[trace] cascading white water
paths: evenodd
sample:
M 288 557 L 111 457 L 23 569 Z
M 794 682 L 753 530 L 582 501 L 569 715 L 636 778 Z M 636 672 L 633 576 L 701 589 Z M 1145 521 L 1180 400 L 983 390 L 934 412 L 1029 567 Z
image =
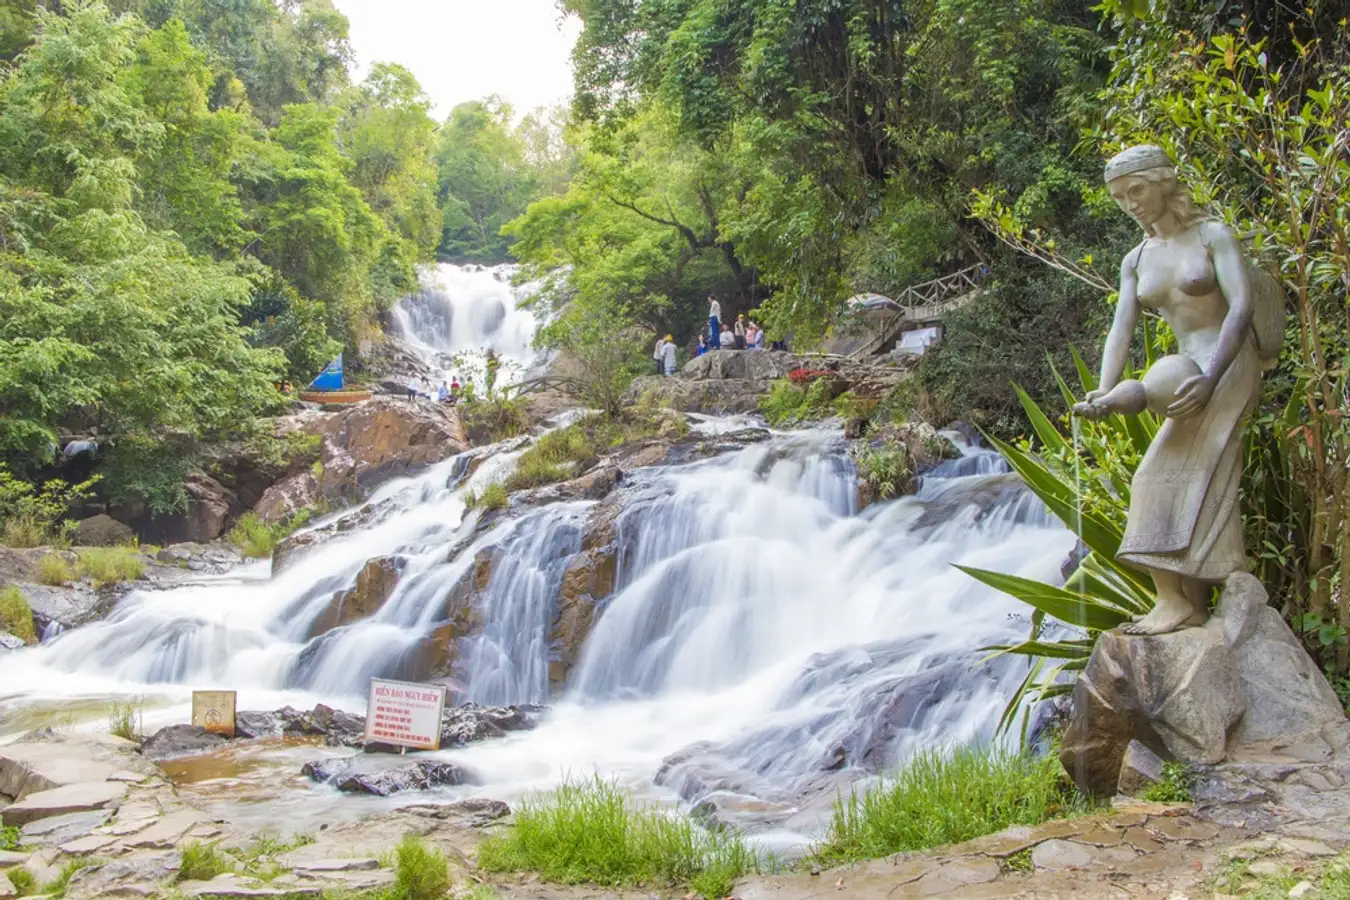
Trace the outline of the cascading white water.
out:
M 423 271 L 421 290 L 401 300 L 392 310 L 392 318 L 402 340 L 420 355 L 429 366 L 447 379 L 457 375 L 461 382 L 471 379 L 481 392 L 485 370 L 485 353 L 492 349 L 501 363 L 496 384 L 504 385 L 521 379 L 539 360 L 532 344 L 538 324 L 535 312 L 522 306 L 536 291 L 536 285 L 513 286 L 519 268 L 514 265 L 493 266 L 438 264 Z
M 133 592 L 104 620 L 54 635 L 40 647 L 0 656 L 0 733 L 13 712 L 59 699 L 127 695 L 158 697 L 175 706 L 147 715 L 147 725 L 183 720 L 183 704 L 192 688 L 235 688 L 242 709 L 325 702 L 360 712 L 372 676 L 410 677 L 446 611 L 447 597 L 484 552 L 497 559 L 478 604 L 482 627 L 459 643 L 456 696 L 489 704 L 545 702 L 553 706 L 540 728 L 443 754 L 477 772 L 481 785 L 452 789 L 507 799 L 595 770 L 658 796 L 705 800 L 734 820 L 738 801 L 756 809 L 749 825 L 799 835 L 819 828 L 819 811 L 808 798 L 833 797 L 833 786 L 880 771 L 921 748 L 987 739 L 1026 667 L 1014 658 L 985 663 L 980 648 L 1024 638 L 1028 626 L 1019 603 L 967 578 L 952 562 L 1052 580 L 1074 542 L 991 453 L 972 449 L 926 475 L 918 495 L 857 511 L 857 477 L 836 432 L 818 430 L 783 435 L 695 463 L 625 472 L 617 529 L 617 589 L 598 603 L 591 632 L 561 696 L 551 697 L 552 634 L 563 573 L 579 549 L 595 501 L 566 502 L 520 511 L 483 530 L 463 498 L 510 473 L 521 442 L 498 446 L 465 482 L 470 453 L 382 487 L 326 542 L 298 555 L 273 579 L 262 564 L 235 576 L 169 590 Z M 486 339 L 503 354 L 513 345 L 525 360 L 530 340 L 512 337 L 510 287 L 489 271 L 451 270 L 506 310 L 475 319 L 479 305 L 454 295 L 404 303 L 397 315 L 425 352 L 433 354 Z M 402 573 L 393 594 L 374 616 L 313 636 L 315 620 L 375 557 L 392 557 Z M 711 441 L 746 422 L 703 417 L 694 427 Z M 433 313 L 438 304 L 450 310 L 447 330 Z

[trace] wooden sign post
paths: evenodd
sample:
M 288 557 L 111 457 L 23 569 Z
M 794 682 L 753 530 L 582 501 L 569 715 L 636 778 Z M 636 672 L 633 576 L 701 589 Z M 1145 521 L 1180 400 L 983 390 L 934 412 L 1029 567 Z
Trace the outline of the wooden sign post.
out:
M 365 742 L 389 744 L 407 748 L 426 750 L 439 750 L 441 719 L 446 697 L 446 687 L 439 685 L 430 685 L 378 679 L 371 679 L 366 722 Z
M 192 724 L 202 727 L 209 732 L 233 738 L 235 734 L 235 719 L 237 696 L 236 691 L 194 691 L 192 695 Z

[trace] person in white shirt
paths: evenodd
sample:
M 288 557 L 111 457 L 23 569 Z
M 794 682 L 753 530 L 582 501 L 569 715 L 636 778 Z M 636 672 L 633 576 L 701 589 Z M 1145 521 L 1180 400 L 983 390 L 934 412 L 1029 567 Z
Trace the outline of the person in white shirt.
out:
M 658 335 L 652 356 L 655 362 L 656 368 L 656 374 L 660 375 L 663 371 L 663 350 L 666 340 Z
M 675 372 L 677 361 L 677 349 L 672 335 L 667 335 L 662 348 L 662 361 L 664 365 L 664 371 L 666 376 L 672 376 Z
M 414 376 L 408 379 L 406 387 L 409 400 L 416 400 L 419 394 L 420 380 Z
M 721 331 L 721 313 L 720 304 L 714 295 L 709 294 L 709 330 L 711 345 L 711 349 L 715 350 L 721 347 L 720 339 Z
M 724 329 L 720 335 L 720 349 L 735 349 L 735 342 L 732 333 L 724 327 Z

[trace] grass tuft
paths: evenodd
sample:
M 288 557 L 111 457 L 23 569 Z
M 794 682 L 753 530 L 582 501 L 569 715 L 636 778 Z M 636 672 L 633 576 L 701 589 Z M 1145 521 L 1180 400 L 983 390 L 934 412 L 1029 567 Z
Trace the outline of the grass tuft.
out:
M 143 575 L 144 562 L 138 550 L 125 547 L 96 547 L 78 549 L 77 573 L 82 577 L 88 578 L 96 588 L 138 579 Z
M 521 803 L 514 825 L 506 835 L 491 837 L 478 848 L 478 866 L 485 871 L 535 871 L 546 880 L 567 884 L 588 883 L 609 886 L 632 886 L 658 881 L 673 885 L 687 885 L 706 898 L 725 897 L 735 879 L 758 868 L 754 853 L 733 833 L 704 831 L 685 818 L 673 818 L 656 809 L 635 808 L 615 784 L 597 778 L 590 782 L 565 782 L 553 795 Z
M 397 847 L 395 855 L 395 881 L 381 896 L 380 900 L 441 900 L 447 895 L 451 883 L 446 859 L 440 851 L 428 847 L 416 835 L 407 835 Z
M 501 482 L 492 482 L 479 494 L 470 493 L 466 498 L 466 507 L 470 509 L 479 508 L 486 510 L 494 510 L 505 509 L 509 504 L 509 496 L 505 484 Z
M 313 515 L 313 510 L 303 509 L 295 512 L 282 521 L 274 523 L 270 523 L 253 513 L 247 513 L 240 517 L 226 538 L 237 547 L 245 558 L 263 558 L 270 557 L 278 543 L 310 521 Z
M 181 847 L 180 865 L 177 880 L 182 881 L 209 881 L 220 875 L 233 871 L 232 862 L 228 856 L 218 850 L 214 843 L 190 842 Z
M 140 705 L 133 701 L 122 702 L 114 700 L 109 711 L 109 732 L 113 735 L 131 741 L 136 741 L 142 730 L 142 714 Z
M 64 558 L 56 553 L 50 553 L 45 555 L 39 560 L 37 568 L 37 581 L 42 584 L 52 586 L 61 586 L 75 579 L 71 568 Z
M 1192 800 L 1192 791 L 1195 775 L 1187 765 L 1177 762 L 1164 763 L 1161 780 L 1149 786 L 1141 795 L 1141 799 L 1153 802 L 1174 803 L 1186 803 Z
M 0 588 L 0 631 L 6 631 L 30 644 L 36 642 L 37 637 L 31 608 L 19 589 L 13 585 Z
M 1071 786 L 1057 758 L 985 748 L 963 748 L 952 753 L 924 752 L 911 759 L 894 778 L 860 797 L 855 793 L 836 802 L 833 819 L 824 841 L 812 851 L 822 865 L 832 865 L 966 841 L 1016 825 L 1031 825 L 1090 809 L 1089 802 Z
M 70 881 L 82 869 L 98 864 L 98 861 L 90 857 L 75 857 L 66 863 L 57 877 L 43 884 L 40 889 L 40 893 L 54 900 L 64 897 Z
M 20 845 L 20 840 L 21 832 L 19 826 L 6 826 L 0 825 L 0 851 L 17 851 Z
M 36 887 L 36 879 L 31 871 L 23 867 L 18 867 L 5 870 L 1 874 L 7 876 L 18 897 L 24 897 L 32 894 Z

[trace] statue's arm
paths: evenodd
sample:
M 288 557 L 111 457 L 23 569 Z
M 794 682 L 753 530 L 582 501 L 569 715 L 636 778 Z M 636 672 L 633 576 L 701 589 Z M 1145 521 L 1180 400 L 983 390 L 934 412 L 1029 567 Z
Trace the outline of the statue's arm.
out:
M 1119 295 L 1111 328 L 1104 347 L 1098 392 L 1105 393 L 1115 387 L 1123 374 L 1140 313 L 1137 291 L 1137 275 L 1135 267 L 1136 250 L 1125 255 L 1121 265 Z
M 1245 258 L 1234 234 L 1227 226 L 1217 222 L 1205 223 L 1203 235 L 1211 254 L 1218 283 L 1228 305 L 1228 311 L 1222 323 L 1218 342 L 1205 375 L 1215 384 L 1220 380 L 1246 340 L 1253 320 L 1251 293 Z

